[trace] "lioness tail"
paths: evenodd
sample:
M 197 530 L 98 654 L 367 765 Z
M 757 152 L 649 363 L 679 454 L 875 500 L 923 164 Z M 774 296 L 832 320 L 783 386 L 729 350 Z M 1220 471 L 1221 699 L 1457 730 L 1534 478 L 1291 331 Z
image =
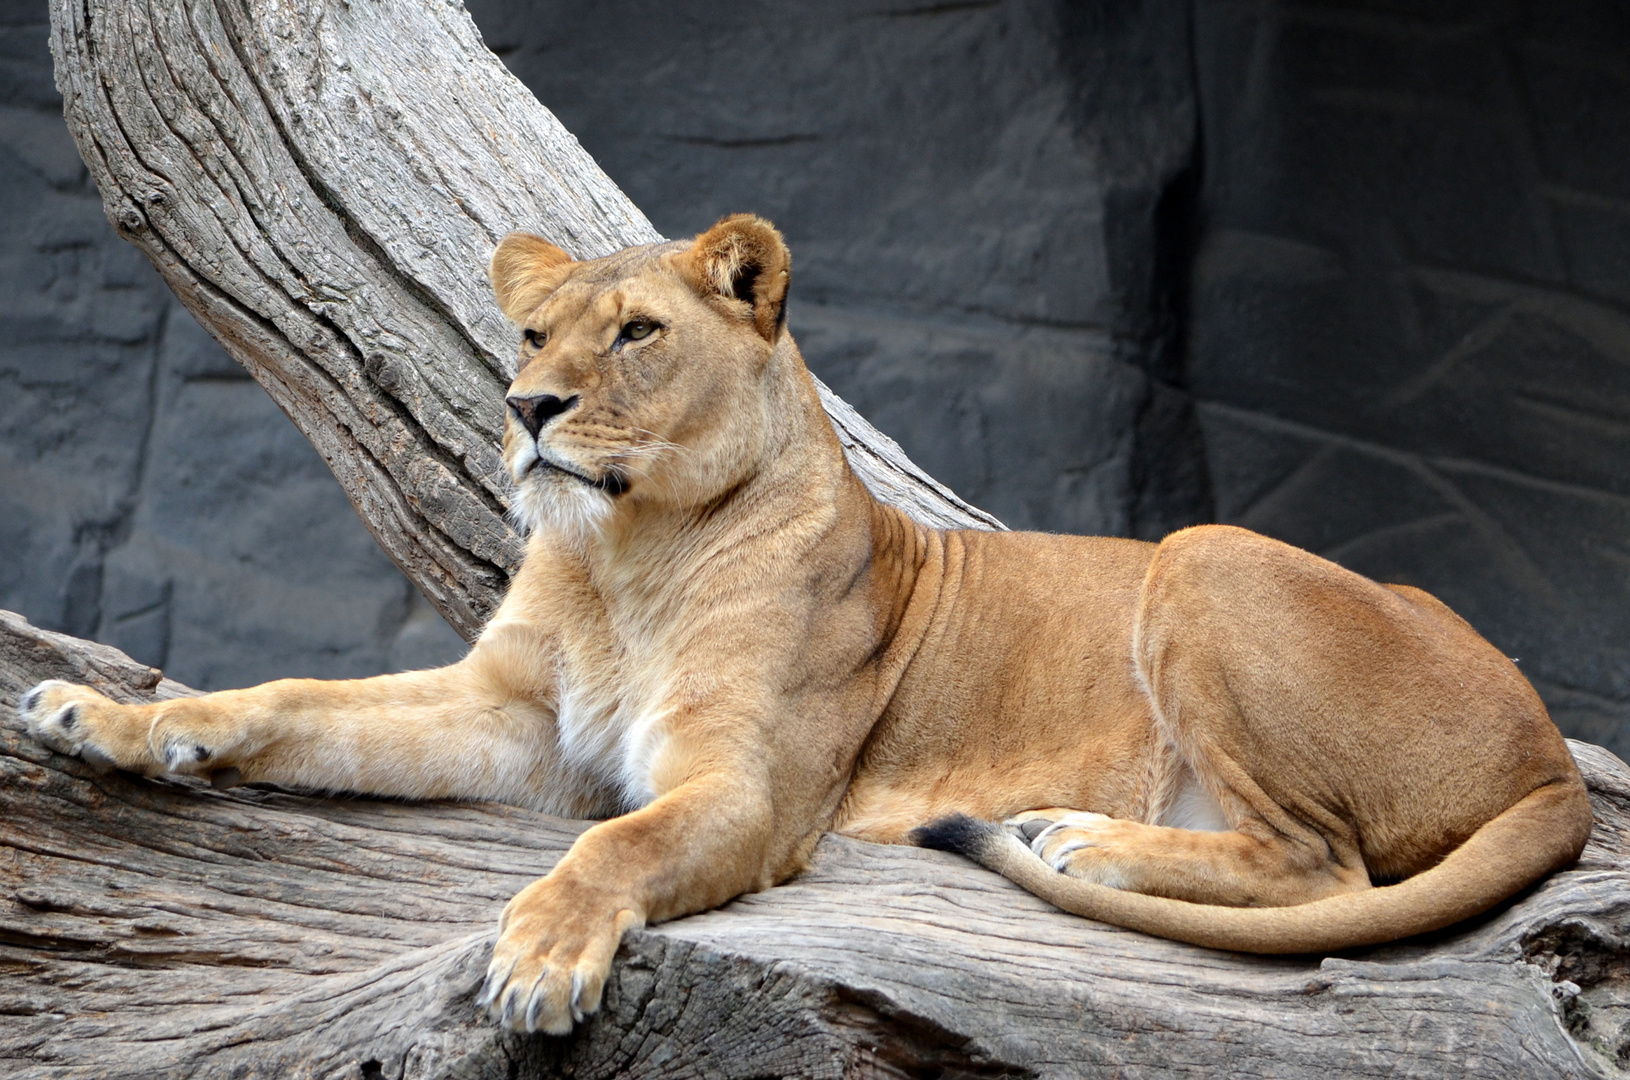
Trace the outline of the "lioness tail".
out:
M 1482 912 L 1578 857 L 1591 828 L 1590 803 L 1582 784 L 1575 780 L 1544 785 L 1487 823 L 1437 865 L 1399 883 L 1286 907 L 1240 908 L 1195 903 L 1129 892 L 1076 879 L 1054 871 L 1005 827 L 956 814 L 915 830 L 911 840 L 921 846 L 960 853 L 999 873 L 1065 911 L 1159 936 L 1207 947 L 1262 954 L 1312 953 L 1380 943 L 1439 929 Z

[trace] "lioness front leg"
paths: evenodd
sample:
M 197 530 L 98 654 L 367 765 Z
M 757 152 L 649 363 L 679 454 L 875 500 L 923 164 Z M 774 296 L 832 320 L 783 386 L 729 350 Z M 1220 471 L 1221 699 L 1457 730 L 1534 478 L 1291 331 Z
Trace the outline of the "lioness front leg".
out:
M 297 787 L 421 798 L 489 798 L 538 806 L 556 754 L 550 713 L 536 695 L 498 692 L 482 675 L 478 658 L 446 668 L 348 681 L 282 680 L 255 687 L 139 705 L 119 704 L 87 687 L 51 680 L 25 693 L 18 707 L 31 735 L 49 747 L 104 768 L 115 767 L 147 775 L 166 773 L 214 776 L 217 782 L 262 781 Z
M 686 782 L 638 811 L 601 823 L 583 834 L 553 871 L 517 894 L 505 908 L 488 974 L 476 1002 L 498 1023 L 515 1030 L 563 1034 L 598 1009 L 613 957 L 624 933 L 631 928 L 717 906 L 744 892 L 774 884 L 789 864 L 790 836 L 811 829 L 788 820 L 778 841 L 775 806 L 750 766 Z

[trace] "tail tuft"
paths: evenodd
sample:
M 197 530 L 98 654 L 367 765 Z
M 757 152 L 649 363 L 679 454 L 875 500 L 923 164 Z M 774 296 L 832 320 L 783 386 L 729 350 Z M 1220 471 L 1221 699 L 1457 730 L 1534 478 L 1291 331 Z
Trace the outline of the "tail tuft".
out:
M 980 862 L 1004 833 L 1002 827 L 996 823 L 983 821 L 958 813 L 945 817 L 913 830 L 908 837 L 915 846 L 956 853 Z

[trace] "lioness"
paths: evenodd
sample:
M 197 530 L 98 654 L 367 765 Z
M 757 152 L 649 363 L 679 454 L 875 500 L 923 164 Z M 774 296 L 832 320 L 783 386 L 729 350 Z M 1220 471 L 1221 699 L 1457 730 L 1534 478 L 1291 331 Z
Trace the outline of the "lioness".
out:
M 510 388 L 504 450 L 530 547 L 506 600 L 465 659 L 447 668 L 351 681 L 296 680 L 141 706 L 118 705 L 86 688 L 53 681 L 30 690 L 20 705 L 31 732 L 47 745 L 104 766 L 410 797 L 496 799 L 603 822 L 585 831 L 554 870 L 508 902 L 480 1002 L 504 1026 L 562 1034 L 597 1007 L 618 940 L 629 928 L 710 908 L 798 873 L 823 832 L 960 849 L 1067 910 L 1200 945 L 1269 953 L 1339 949 L 1434 929 L 1477 913 L 1578 856 L 1592 821 L 1583 781 L 1539 699 L 1510 661 L 1426 592 L 1374 583 L 1311 554 L 1234 527 L 1188 528 L 1161 541 L 927 529 L 877 501 L 852 473 L 784 320 L 791 260 L 779 232 L 757 217 L 731 216 L 698 237 L 578 263 L 537 236 L 510 234 L 491 257 L 490 274 L 500 308 L 521 328 L 520 372 Z

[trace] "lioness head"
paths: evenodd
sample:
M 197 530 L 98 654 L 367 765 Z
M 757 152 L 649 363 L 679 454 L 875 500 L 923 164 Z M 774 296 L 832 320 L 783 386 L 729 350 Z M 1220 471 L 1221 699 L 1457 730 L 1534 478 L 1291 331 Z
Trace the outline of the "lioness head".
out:
M 518 488 L 514 513 L 526 527 L 554 527 L 579 536 L 598 527 L 622 504 L 652 501 L 704 505 L 740 483 L 763 452 L 769 422 L 761 382 L 782 331 L 791 260 L 781 236 L 768 221 L 735 214 L 693 240 L 635 248 L 581 263 L 538 236 L 513 232 L 499 242 L 488 272 L 501 309 L 521 330 L 519 373 L 508 389 L 504 457 Z

